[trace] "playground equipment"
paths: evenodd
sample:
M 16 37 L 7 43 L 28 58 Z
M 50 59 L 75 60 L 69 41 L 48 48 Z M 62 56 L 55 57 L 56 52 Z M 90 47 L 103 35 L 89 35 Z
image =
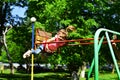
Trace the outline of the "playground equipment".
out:
M 99 74 L 99 68 L 98 70 L 99 62 L 99 58 L 98 54 L 100 50 L 104 37 L 104 34 L 100 40 L 98 40 L 99 37 L 101 32 L 105 32 L 105 34 L 108 44 L 112 57 L 114 63 L 118 76 L 118 80 L 120 80 L 120 73 L 116 59 L 114 53 L 111 42 L 110 41 L 109 34 L 107 33 L 117 34 L 115 35 L 120 35 L 120 33 L 115 31 L 110 30 L 102 28 L 100 29 L 98 29 L 95 34 L 94 39 L 94 58 L 91 65 L 88 75 L 88 80 L 89 80 L 91 72 L 92 72 L 93 67 L 95 67 L 95 71 L 94 69 L 95 73 L 94 80 L 99 80 L 99 76 L 98 78 Z
M 79 44 L 69 44 L 67 44 L 71 46 L 72 45 L 72 46 L 77 45 L 85 45 L 94 44 L 94 58 L 89 71 L 87 79 L 89 80 L 91 73 L 93 69 L 94 66 L 95 68 L 95 76 L 94 80 L 98 80 L 99 79 L 98 74 L 99 71 L 98 70 L 99 63 L 98 60 L 99 59 L 98 55 L 101 45 L 104 44 L 108 43 L 110 50 L 113 60 L 114 64 L 115 64 L 115 68 L 116 68 L 119 79 L 120 79 L 120 74 L 116 60 L 113 49 L 111 43 L 111 41 L 109 37 L 108 32 L 111 32 L 109 33 L 120 35 L 120 33 L 106 29 L 100 28 L 102 29 L 98 29 L 95 34 L 94 38 L 82 39 L 70 40 L 66 40 L 62 41 L 52 42 L 53 43 L 55 43 L 68 42 L 66 43 L 71 42 L 79 42 Z M 51 42 L 45 42 L 47 43 L 43 42 L 41 42 L 48 39 L 53 35 L 50 33 L 46 32 L 39 29 L 36 29 L 36 34 L 34 47 L 35 47 L 36 49 L 37 45 L 42 44 L 51 43 Z M 32 69 L 31 74 L 31 80 L 33 80 L 33 67 L 34 61 L 34 57 L 32 54 L 32 66 L 31 71 Z M 99 36 L 101 32 L 105 32 L 106 37 L 102 36 L 102 38 L 99 38 Z M 120 42 L 120 40 L 116 40 L 113 42 Z M 94 40 L 94 42 L 90 42 L 90 40 Z
M 32 49 L 34 49 L 34 23 L 36 20 L 36 18 L 34 17 L 31 18 L 32 26 Z M 31 64 L 32 62 L 31 73 L 31 80 L 33 80 L 33 66 L 34 62 L 33 58 L 34 60 L 34 55 L 32 53 L 32 59 Z
M 52 37 L 52 33 L 46 32 L 42 30 L 38 29 L 36 29 L 35 44 L 35 48 L 38 47 L 36 46 L 40 44 L 44 41 L 46 41 L 46 40 L 51 38 Z

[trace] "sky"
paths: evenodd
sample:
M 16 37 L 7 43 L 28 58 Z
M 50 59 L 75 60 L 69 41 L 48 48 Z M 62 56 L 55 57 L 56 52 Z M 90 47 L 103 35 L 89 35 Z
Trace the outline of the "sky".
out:
M 12 6 L 10 7 L 14 9 L 11 11 L 11 12 L 13 16 L 15 16 L 24 17 L 22 18 L 26 17 L 25 12 L 27 9 L 27 7 L 14 6 Z
M 11 7 L 10 5 L 10 9 L 13 9 L 11 10 L 12 18 L 13 20 L 14 18 L 14 22 L 13 23 L 12 21 L 13 25 L 17 25 L 18 26 L 23 22 L 23 18 L 24 18 L 28 15 L 26 14 L 25 13 L 28 8 L 27 6 L 24 7 L 12 5 Z

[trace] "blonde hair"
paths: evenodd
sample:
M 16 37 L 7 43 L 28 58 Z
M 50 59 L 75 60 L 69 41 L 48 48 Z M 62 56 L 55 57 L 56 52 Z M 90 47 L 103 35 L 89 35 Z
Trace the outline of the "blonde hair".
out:
M 60 29 L 62 30 L 59 30 L 57 34 L 61 36 L 60 37 L 65 39 L 68 35 L 68 32 L 64 29 Z M 62 34 L 61 35 L 61 33 L 62 33 Z
M 114 34 L 112 37 L 112 39 L 115 39 L 113 40 L 117 39 L 117 35 Z
M 62 36 L 60 37 L 66 39 L 68 35 L 69 30 L 70 31 L 74 31 L 75 29 L 75 27 L 70 25 L 71 26 L 69 26 L 65 29 L 63 29 L 59 30 L 57 34 L 60 35 L 58 34 L 63 33 L 59 36 Z
M 71 25 L 69 25 L 66 29 L 67 32 L 71 31 L 75 31 L 75 27 Z

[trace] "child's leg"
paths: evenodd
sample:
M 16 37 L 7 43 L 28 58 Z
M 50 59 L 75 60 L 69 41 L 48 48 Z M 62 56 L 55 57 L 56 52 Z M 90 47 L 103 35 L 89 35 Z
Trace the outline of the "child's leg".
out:
M 23 58 L 30 57 L 31 54 L 34 53 L 32 54 L 37 54 L 41 52 L 43 50 L 44 46 L 45 45 L 41 45 L 35 50 L 29 50 L 23 54 Z
M 32 50 L 33 55 L 34 54 L 38 54 L 39 53 L 43 50 L 44 46 L 45 45 L 40 45 L 36 50 Z

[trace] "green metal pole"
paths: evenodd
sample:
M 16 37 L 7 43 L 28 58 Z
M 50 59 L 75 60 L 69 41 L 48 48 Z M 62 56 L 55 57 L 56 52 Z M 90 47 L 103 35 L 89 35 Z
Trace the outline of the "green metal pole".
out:
M 95 63 L 93 58 L 92 63 L 90 69 L 88 73 L 88 80 L 89 80 L 91 74 Z M 100 40 L 98 47 L 98 51 L 99 51 L 101 46 L 104 39 L 104 36 L 102 36 L 102 38 Z M 99 53 L 98 52 L 98 54 L 99 54 Z
M 98 52 L 99 52 L 98 48 L 99 50 L 98 45 L 98 41 L 99 35 L 102 30 L 103 29 L 100 29 L 96 31 L 94 39 L 94 56 L 95 60 L 94 58 L 95 64 L 95 73 L 94 80 L 98 80 L 98 74 L 99 76 L 98 71 L 99 73 L 98 65 L 99 63 L 98 62 L 99 58 L 98 60 Z
M 98 80 L 99 76 L 98 78 L 98 71 L 99 73 L 98 69 L 99 71 L 98 66 L 98 40 L 97 40 L 99 36 L 100 32 L 104 31 L 107 32 L 105 31 L 115 34 L 120 35 L 120 33 L 118 32 L 117 32 L 110 30 L 102 28 L 101 28 L 97 30 L 95 34 L 94 41 L 94 53 L 95 61 L 94 59 L 95 63 L 95 80 Z M 116 67 L 118 74 L 118 78 L 119 76 L 120 77 L 119 71 L 118 70 L 120 70 Z M 114 57 L 113 59 L 115 60 Z M 116 63 L 115 64 L 116 66 Z M 120 79 L 120 78 L 119 78 L 119 79 Z
M 112 46 L 108 35 L 108 32 L 105 33 L 106 35 L 107 40 L 110 50 L 113 60 L 115 66 L 118 76 L 119 79 L 117 80 L 120 80 L 120 73 L 118 65 L 116 60 Z

